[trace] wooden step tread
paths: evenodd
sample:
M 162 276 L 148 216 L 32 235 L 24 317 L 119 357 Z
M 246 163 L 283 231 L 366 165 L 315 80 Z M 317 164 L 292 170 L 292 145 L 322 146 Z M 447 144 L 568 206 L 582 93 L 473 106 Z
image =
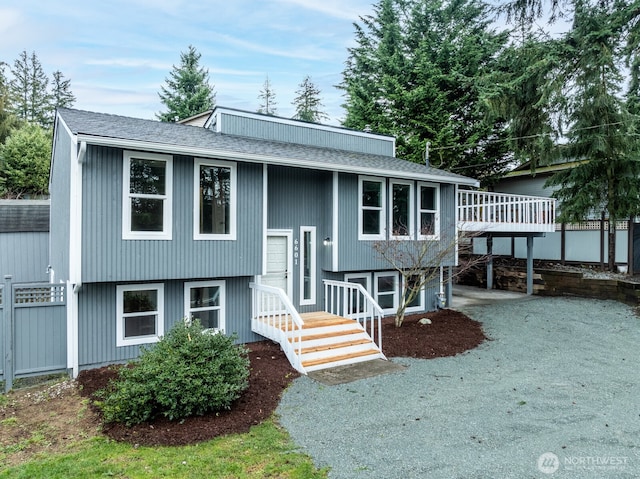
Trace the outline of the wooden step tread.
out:
M 340 361 L 349 359 L 371 355 L 375 355 L 379 354 L 379 351 L 375 349 L 368 350 L 362 351 L 341 355 L 318 359 L 305 361 L 301 362 L 303 367 L 308 367 Z
M 363 330 L 354 328 L 354 329 L 345 330 L 329 332 L 325 333 L 314 334 L 302 335 L 301 338 L 302 342 L 320 339 L 325 339 L 329 338 L 342 336 L 346 336 L 363 333 Z M 292 343 L 297 343 L 297 337 L 289 337 L 288 340 Z
M 323 327 L 331 326 L 335 326 L 349 324 L 353 324 L 355 320 L 351 320 L 346 318 L 340 318 L 338 319 L 325 319 L 305 321 L 303 325 L 304 330 Z M 288 331 L 292 329 L 291 323 L 282 325 L 280 329 L 284 331 Z
M 324 351 L 352 346 L 355 346 L 363 344 L 370 344 L 372 343 L 371 339 L 363 338 L 358 340 L 347 341 L 319 346 L 303 348 L 302 350 L 302 354 Z

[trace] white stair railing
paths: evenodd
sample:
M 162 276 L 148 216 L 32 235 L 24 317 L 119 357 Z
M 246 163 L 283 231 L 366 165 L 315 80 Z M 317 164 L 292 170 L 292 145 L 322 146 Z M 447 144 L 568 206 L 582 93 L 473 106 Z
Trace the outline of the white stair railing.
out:
M 279 343 L 293 367 L 300 372 L 305 373 L 301 362 L 302 344 L 302 330 L 304 322 L 286 294 L 282 289 L 256 283 L 249 283 L 252 291 L 252 330 L 257 333 Z
M 323 280 L 325 291 L 325 311 L 332 314 L 343 317 L 358 320 L 366 331 L 382 352 L 382 336 L 381 323 L 384 313 L 382 309 L 361 284 L 341 281 L 329 280 Z
M 555 232 L 555 212 L 556 200 L 552 198 L 466 190 L 459 190 L 458 205 L 458 218 L 461 229 L 468 231 L 483 231 L 544 232 Z

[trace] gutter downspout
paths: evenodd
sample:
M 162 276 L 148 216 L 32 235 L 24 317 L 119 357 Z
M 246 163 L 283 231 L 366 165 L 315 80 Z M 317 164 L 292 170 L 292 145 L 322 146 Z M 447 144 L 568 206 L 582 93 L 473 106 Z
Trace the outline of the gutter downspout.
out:
M 72 377 L 77 378 L 79 371 L 79 363 L 78 306 L 79 292 L 82 286 L 81 266 L 82 262 L 82 187 L 83 165 L 86 155 L 87 145 L 86 141 L 81 141 L 76 159 L 77 165 L 73 170 L 74 174 L 72 180 L 75 186 L 74 191 L 74 195 L 71 196 L 70 201 L 75 203 L 71 211 L 74 216 L 74 221 L 71 222 L 70 234 L 76 238 L 76 242 L 70 254 L 77 258 L 72 263 L 74 268 L 70 270 L 70 277 L 73 288 L 72 302 L 68 319 L 69 321 L 68 339 L 67 344 L 69 365 L 72 370 Z

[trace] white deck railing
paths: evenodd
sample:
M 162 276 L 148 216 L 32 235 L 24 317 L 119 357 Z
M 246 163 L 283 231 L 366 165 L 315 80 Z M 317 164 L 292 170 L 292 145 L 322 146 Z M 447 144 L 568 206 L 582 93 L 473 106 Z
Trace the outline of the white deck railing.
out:
M 282 289 L 261 284 L 249 283 L 252 291 L 252 331 L 279 343 L 293 367 L 300 372 L 304 372 L 300 359 L 302 351 L 302 330 L 304 322 L 286 294 Z
M 458 205 L 458 215 L 459 229 L 464 231 L 487 232 L 555 232 L 555 218 L 556 200 L 552 198 L 466 190 L 459 190 Z
M 325 291 L 325 311 L 343 317 L 358 320 L 369 335 L 377 345 L 382 352 L 382 342 L 381 321 L 384 314 L 382 309 L 361 284 L 341 281 L 329 280 L 323 280 Z

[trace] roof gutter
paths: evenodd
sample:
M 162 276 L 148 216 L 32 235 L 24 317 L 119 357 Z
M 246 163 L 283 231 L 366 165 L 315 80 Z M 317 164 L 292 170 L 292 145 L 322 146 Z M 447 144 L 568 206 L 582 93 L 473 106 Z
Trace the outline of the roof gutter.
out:
M 153 142 L 94 136 L 83 134 L 78 134 L 78 141 L 101 146 L 108 146 L 156 152 L 160 153 L 179 154 L 196 156 L 213 157 L 221 159 L 257 163 L 264 163 L 281 166 L 293 166 L 327 171 L 327 163 L 266 155 L 242 153 L 225 150 L 174 145 Z M 479 182 L 475 179 L 463 177 L 450 177 L 418 172 L 392 172 L 407 178 L 436 182 L 442 182 L 475 187 L 479 187 Z M 388 169 L 378 168 L 359 168 L 332 164 L 332 170 L 340 172 L 372 175 L 377 176 L 393 176 Z

